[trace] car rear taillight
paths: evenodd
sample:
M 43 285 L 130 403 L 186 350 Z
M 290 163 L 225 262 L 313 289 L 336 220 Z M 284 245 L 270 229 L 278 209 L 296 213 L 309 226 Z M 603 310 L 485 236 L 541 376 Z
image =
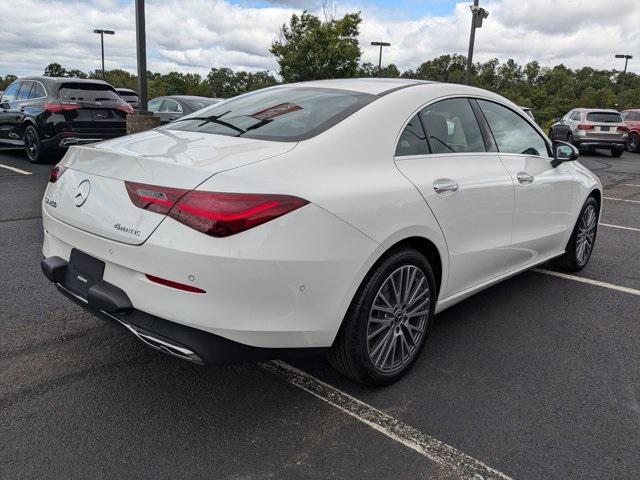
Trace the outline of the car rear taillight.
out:
M 49 181 L 51 183 L 55 183 L 63 174 L 67 169 L 67 167 L 63 165 L 56 165 L 52 170 L 50 174 Z
M 165 187 L 161 187 L 145 184 L 130 182 L 125 182 L 126 189 L 133 204 L 139 208 L 166 215 L 178 199 L 188 192 L 188 190 Z
M 307 204 L 307 200 L 285 195 L 259 194 L 220 193 L 197 191 L 191 191 L 179 200 L 170 211 L 168 215 L 178 221 L 205 234 L 216 237 L 226 237 L 252 228 L 291 212 Z
M 124 104 L 118 105 L 116 108 L 121 111 L 125 112 L 127 114 L 133 114 L 134 112 L 134 110 L 132 106 L 126 103 Z
M 589 125 L 581 124 L 577 126 L 578 131 L 579 130 L 593 130 L 594 128 L 594 126 L 593 125 Z
M 81 108 L 79 105 L 70 103 L 48 103 L 44 105 L 44 109 L 52 113 L 61 113 L 66 111 L 70 111 L 77 110 Z
M 164 214 L 189 227 L 211 236 L 220 238 L 230 236 L 252 228 L 287 214 L 309 203 L 303 199 L 287 195 L 267 194 L 223 193 L 217 192 L 193 191 L 128 182 L 125 182 L 130 199 L 137 207 L 158 213 Z
M 628 127 L 624 126 L 618 126 L 617 129 L 617 131 L 624 132 L 628 132 L 631 130 Z

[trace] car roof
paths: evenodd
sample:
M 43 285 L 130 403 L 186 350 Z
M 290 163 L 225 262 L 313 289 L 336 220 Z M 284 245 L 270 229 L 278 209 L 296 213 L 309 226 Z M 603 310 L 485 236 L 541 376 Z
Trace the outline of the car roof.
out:
M 294 83 L 281 85 L 286 88 L 307 87 L 324 88 L 353 91 L 353 92 L 364 93 L 374 95 L 383 95 L 391 92 L 397 90 L 416 85 L 435 83 L 430 81 L 412 79 L 394 78 L 350 78 L 346 79 L 322 80 Z
M 110 86 L 107 82 L 102 80 L 96 79 L 81 79 L 73 77 L 59 77 L 37 76 L 27 76 L 16 79 L 17 81 L 36 80 L 41 82 L 56 83 L 58 84 L 63 83 L 98 83 Z
M 619 111 L 614 109 L 598 108 L 577 108 L 574 110 L 584 112 L 594 112 L 613 113 L 620 113 Z

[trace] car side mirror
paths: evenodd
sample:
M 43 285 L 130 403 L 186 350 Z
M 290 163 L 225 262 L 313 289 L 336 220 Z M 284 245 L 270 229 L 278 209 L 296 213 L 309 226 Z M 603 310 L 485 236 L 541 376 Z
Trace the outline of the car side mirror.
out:
M 573 145 L 566 142 L 558 141 L 553 142 L 553 152 L 554 158 L 551 164 L 554 168 L 561 164 L 565 162 L 571 161 L 575 161 L 579 156 L 579 152 L 577 148 Z
M 0 103 L 0 109 L 7 110 L 9 110 L 11 107 L 9 103 L 7 102 L 4 102 Z

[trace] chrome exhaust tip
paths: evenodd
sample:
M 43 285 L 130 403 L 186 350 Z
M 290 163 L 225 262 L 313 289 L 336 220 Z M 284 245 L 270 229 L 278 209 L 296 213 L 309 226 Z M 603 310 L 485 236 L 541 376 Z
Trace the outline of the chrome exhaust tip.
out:
M 102 313 L 122 325 L 141 341 L 148 346 L 156 350 L 171 356 L 200 365 L 206 364 L 198 354 L 187 348 L 166 338 L 160 337 L 153 333 L 132 325 L 106 312 L 102 311 Z

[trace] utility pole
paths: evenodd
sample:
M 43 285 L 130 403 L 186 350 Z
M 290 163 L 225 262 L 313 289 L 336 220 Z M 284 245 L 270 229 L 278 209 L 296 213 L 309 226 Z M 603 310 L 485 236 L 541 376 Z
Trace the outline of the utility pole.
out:
M 115 35 L 115 31 L 110 30 L 98 29 L 94 29 L 93 33 L 98 34 L 100 34 L 101 38 L 101 48 L 102 70 L 102 77 L 104 81 L 105 79 L 105 72 L 104 49 L 104 35 Z
M 382 51 L 383 47 L 387 47 L 391 46 L 391 44 L 386 42 L 381 42 L 377 41 L 375 42 L 371 42 L 372 47 L 373 46 L 379 46 L 379 58 L 378 71 L 378 75 L 381 71 L 382 57 Z
M 136 37 L 137 57 L 138 82 L 139 108 L 139 113 L 143 115 L 148 113 L 147 71 L 146 54 L 145 14 L 145 7 L 144 0 L 135 0 Z
M 470 85 L 470 74 L 472 66 L 475 41 L 475 34 L 476 28 L 482 28 L 483 20 L 487 18 L 489 14 L 485 9 L 479 7 L 479 0 L 474 0 L 474 5 L 470 6 L 472 13 L 472 18 L 470 38 L 467 61 L 467 66 L 465 74 L 465 84 Z

